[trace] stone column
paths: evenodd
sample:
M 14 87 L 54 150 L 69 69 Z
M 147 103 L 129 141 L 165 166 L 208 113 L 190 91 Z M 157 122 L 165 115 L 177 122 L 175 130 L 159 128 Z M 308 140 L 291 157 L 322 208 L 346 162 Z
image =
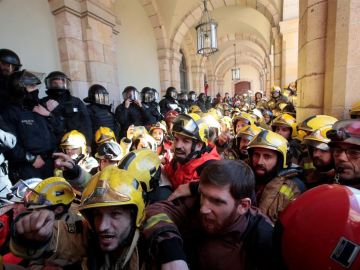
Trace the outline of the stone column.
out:
M 165 95 L 166 89 L 172 85 L 171 79 L 170 62 L 170 57 L 171 53 L 169 49 L 168 49 L 162 48 L 164 49 L 158 49 L 159 72 L 160 76 L 160 85 L 161 89 L 159 89 L 160 95 L 162 99 L 163 94 L 164 95 Z
M 218 79 L 217 82 L 217 90 L 216 88 L 213 96 L 214 98 L 218 92 L 223 93 L 224 91 L 224 80 L 222 79 Z
M 167 48 L 158 49 L 158 55 L 160 75 L 161 91 L 161 95 L 164 95 L 168 87 L 173 86 L 180 92 L 180 73 L 179 69 L 181 61 L 181 54 L 172 50 Z
M 298 99 L 297 120 L 300 122 L 309 116 L 323 113 L 324 86 L 325 68 L 325 61 L 327 18 L 328 1 L 320 0 L 314 1 L 300 1 L 299 42 L 298 85 Z
M 205 80 L 205 73 L 204 68 L 201 68 L 198 78 L 199 82 L 199 90 L 198 88 L 199 93 L 203 93 L 204 92 Z
M 264 92 L 266 85 L 266 79 L 265 74 L 262 70 L 259 76 L 260 83 L 260 87 L 259 91 Z
M 293 82 L 297 79 L 298 71 L 298 39 L 299 19 L 293 19 L 280 22 L 280 31 L 282 35 L 283 39 L 282 46 L 282 70 L 281 85 L 284 87 L 288 85 L 289 83 Z
M 203 84 L 201 84 L 201 79 L 202 77 L 202 81 L 204 75 L 202 71 L 202 67 L 200 66 L 191 66 L 192 80 L 193 89 L 192 90 L 198 93 L 200 93 L 201 89 L 203 89 Z
M 272 76 L 273 72 L 273 68 L 270 69 L 272 70 L 265 69 L 265 79 L 266 77 L 264 88 L 264 94 L 266 97 L 270 97 L 270 94 L 271 88 L 273 84 L 272 78 L 273 78 Z
M 181 57 L 182 57 L 180 53 L 176 52 L 173 51 L 170 59 L 171 75 L 171 86 L 175 87 L 178 91 L 179 93 L 180 91 L 180 72 L 179 70 L 181 61 Z
M 274 27 L 273 26 L 272 31 L 274 42 L 274 85 L 281 86 L 281 79 L 282 67 L 281 69 L 282 59 L 281 55 L 282 49 L 282 37 L 279 31 L 279 29 L 278 27 Z
M 269 86 L 266 87 L 266 93 L 270 93 L 271 88 L 274 84 L 274 64 L 275 66 L 274 61 L 274 47 L 272 44 L 271 48 L 270 61 L 270 65 L 265 72 L 266 74 L 266 71 L 269 75 L 270 80 L 269 81 Z
M 73 94 L 81 98 L 87 96 L 88 87 L 92 84 L 97 83 L 101 84 L 107 88 L 110 94 L 110 99 L 118 101 L 119 97 L 119 85 L 117 77 L 117 67 L 115 53 L 115 41 L 114 37 L 118 32 L 116 29 L 116 17 L 113 13 L 114 7 L 114 1 L 106 1 L 99 3 L 93 0 L 85 0 L 80 2 L 75 0 L 49 0 L 50 9 L 54 15 L 60 53 L 60 58 L 62 69 L 72 80 L 72 90 Z
M 207 82 L 209 87 L 208 90 L 208 95 L 212 96 L 213 97 L 214 97 L 214 93 L 216 90 L 216 81 L 217 83 L 216 76 L 214 75 L 208 75 L 207 78 Z
M 326 54 L 325 94 L 324 95 L 324 113 L 329 114 L 341 119 L 349 117 L 348 113 L 352 104 L 360 100 L 360 92 L 359 88 L 360 82 L 360 52 L 359 48 L 360 30 L 360 2 L 356 0 L 341 1 L 341 0 L 328 1 L 328 18 L 327 22 L 328 26 L 327 31 Z

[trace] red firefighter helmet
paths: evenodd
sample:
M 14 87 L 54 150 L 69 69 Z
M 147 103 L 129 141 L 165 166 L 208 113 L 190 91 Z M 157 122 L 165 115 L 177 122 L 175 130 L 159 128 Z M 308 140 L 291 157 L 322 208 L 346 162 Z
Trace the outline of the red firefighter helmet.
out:
M 306 270 L 329 269 L 333 270 L 344 269 L 360 269 L 360 190 L 354 189 L 346 186 L 333 184 L 334 185 L 321 185 L 306 192 L 289 205 L 280 215 L 279 223 L 276 227 L 277 236 L 282 236 L 276 239 L 280 245 L 282 260 L 287 268 L 293 270 Z

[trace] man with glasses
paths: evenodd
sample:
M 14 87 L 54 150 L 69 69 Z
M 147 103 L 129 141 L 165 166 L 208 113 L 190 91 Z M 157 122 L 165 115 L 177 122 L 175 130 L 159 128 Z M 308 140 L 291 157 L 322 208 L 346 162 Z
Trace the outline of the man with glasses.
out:
M 341 120 L 335 123 L 332 130 L 328 131 L 327 135 L 331 140 L 329 144 L 331 148 L 333 154 L 335 165 L 335 181 L 338 183 L 350 186 L 356 188 L 360 188 L 360 121 L 356 119 L 349 120 Z

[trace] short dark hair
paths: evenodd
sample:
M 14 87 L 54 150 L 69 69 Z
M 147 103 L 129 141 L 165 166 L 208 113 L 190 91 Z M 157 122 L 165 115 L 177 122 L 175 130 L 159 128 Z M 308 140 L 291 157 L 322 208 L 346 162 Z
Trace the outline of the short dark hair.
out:
M 255 194 L 255 177 L 253 172 L 249 165 L 244 162 L 240 160 L 217 160 L 212 162 L 204 168 L 200 176 L 200 184 L 213 184 L 219 186 L 223 186 L 230 185 L 230 193 L 235 200 L 240 200 L 244 198 L 249 198 L 253 199 Z

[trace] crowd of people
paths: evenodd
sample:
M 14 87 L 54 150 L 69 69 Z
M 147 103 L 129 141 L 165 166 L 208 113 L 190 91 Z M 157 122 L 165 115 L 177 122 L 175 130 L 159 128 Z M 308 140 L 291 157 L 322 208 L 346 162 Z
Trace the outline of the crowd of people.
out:
M 71 80 L 64 72 L 56 71 L 50 72 L 45 79 L 46 95 L 40 99 L 38 87 L 42 82 L 36 75 L 23 68 L 18 54 L 8 49 L 0 49 L 0 246 L 2 260 L 1 267 L 8 269 L 124 269 L 132 270 L 147 269 L 177 270 L 186 269 L 360 269 L 359 247 L 360 183 L 360 102 L 354 103 L 349 113 L 350 119 L 338 119 L 329 115 L 313 115 L 298 123 L 296 119 L 296 83 L 291 84 L 284 89 L 273 86 L 270 98 L 257 91 L 254 96 L 246 94 L 208 96 L 194 91 L 178 93 L 177 88 L 169 87 L 161 101 L 157 89 L 145 86 L 140 92 L 132 85 L 122 91 L 123 102 L 113 109 L 106 88 L 99 84 L 92 85 L 83 101 L 71 94 Z

